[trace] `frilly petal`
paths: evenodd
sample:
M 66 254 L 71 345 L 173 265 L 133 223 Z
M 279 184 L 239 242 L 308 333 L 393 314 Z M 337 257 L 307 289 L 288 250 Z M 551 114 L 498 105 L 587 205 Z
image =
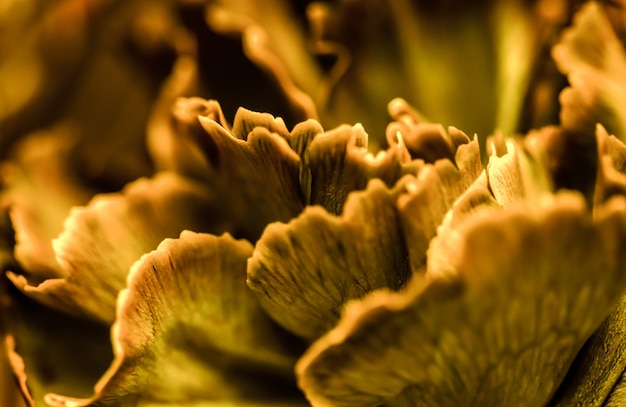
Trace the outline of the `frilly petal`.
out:
M 622 139 L 626 138 L 626 86 L 623 81 L 626 76 L 626 53 L 623 45 L 617 37 L 599 2 L 590 1 L 576 14 L 573 27 L 566 31 L 558 45 L 554 47 L 552 54 L 562 72 L 567 74 L 571 87 L 564 90 L 561 96 L 561 123 L 567 129 L 593 134 L 597 123 L 601 123 L 608 131 Z
M 415 279 L 405 293 L 377 293 L 349 307 L 337 327 L 313 345 L 297 364 L 298 383 L 314 406 L 376 406 L 387 401 L 387 405 L 408 406 L 429 406 L 473 404 L 478 405 L 545 405 L 565 375 L 577 351 L 616 305 L 626 286 L 626 268 L 621 260 L 626 236 L 626 199 L 614 198 L 592 220 L 581 195 L 561 194 L 541 211 L 530 214 L 524 204 L 490 217 L 467 222 L 462 241 L 450 265 L 458 278 L 446 281 Z
M 380 180 L 372 180 L 365 191 L 351 194 L 341 217 L 331 215 L 319 207 L 308 207 L 301 216 L 287 224 L 270 224 L 262 236 L 248 265 L 248 285 L 257 295 L 264 308 L 277 322 L 290 331 L 310 340 L 316 339 L 335 325 L 345 303 L 350 300 L 361 298 L 370 291 L 380 288 L 401 289 L 409 277 L 407 257 L 399 228 L 395 204 L 399 190 L 388 190 Z
M 403 99 L 398 98 L 391 101 L 388 106 L 389 113 L 394 120 L 386 127 L 387 138 L 394 137 L 398 133 L 400 133 L 409 152 L 412 158 L 417 159 L 421 159 L 428 163 L 433 163 L 438 160 L 446 158 L 453 161 L 456 151 L 460 145 L 469 143 L 470 139 L 461 131 L 453 127 L 450 127 L 447 134 L 442 125 L 436 124 L 426 123 L 419 113 Z
M 493 196 L 483 178 L 479 178 L 475 183 L 456 200 L 437 229 L 437 234 L 429 243 L 426 254 L 428 259 L 425 269 L 426 276 L 431 279 L 435 278 L 456 279 L 455 269 L 449 265 L 454 262 L 454 258 L 458 253 L 458 249 L 463 243 L 463 230 L 466 220 L 470 219 L 475 222 L 480 218 L 492 216 L 504 208 Z
M 114 318 L 115 303 L 118 293 L 124 286 L 130 266 L 143 254 L 152 250 L 166 237 L 177 236 L 183 229 L 208 230 L 221 230 L 210 215 L 213 199 L 203 186 L 170 173 L 161 173 L 153 179 L 143 179 L 130 184 L 121 194 L 103 195 L 95 197 L 88 206 L 74 209 L 66 221 L 64 232 L 52 243 L 58 264 L 68 277 L 49 279 L 36 286 L 30 285 L 23 276 L 9 272 L 10 279 L 27 295 L 51 307 L 92 317 L 105 322 L 112 322 Z
M 237 241 L 228 235 L 219 237 L 183 231 L 179 239 L 167 239 L 154 251 L 142 257 L 133 267 L 128 279 L 128 287 L 119 295 L 117 320 L 112 330 L 116 359 L 96 386 L 94 395 L 91 399 L 78 400 L 52 394 L 47 396 L 47 402 L 54 406 L 85 406 L 93 404 L 133 405 L 138 402 L 187 403 L 206 401 L 242 402 L 289 399 L 295 395 L 289 388 L 295 356 L 290 354 L 289 343 L 283 333 L 264 313 L 253 294 L 246 288 L 246 261 L 253 251 L 252 245 L 244 240 Z
M 210 161 L 210 173 L 206 176 L 210 186 L 220 198 L 220 208 L 223 212 L 223 217 L 233 223 L 229 230 L 235 235 L 255 241 L 268 223 L 275 221 L 287 221 L 297 215 L 303 209 L 303 201 L 300 189 L 300 171 L 301 159 L 291 148 L 285 136 L 273 131 L 279 127 L 282 133 L 284 126 L 278 119 L 240 109 L 235 120 L 237 133 L 242 139 L 236 137 L 219 123 L 209 117 L 199 116 L 199 121 L 204 131 L 196 135 L 196 140 L 205 155 Z M 270 123 L 269 128 L 262 125 Z
M 342 213 L 344 204 L 350 192 L 364 189 L 370 179 L 378 178 L 391 187 L 403 176 L 407 174 L 417 174 L 423 165 L 421 160 L 412 160 L 404 144 L 402 134 L 394 134 L 390 136 L 389 140 L 390 147 L 374 155 L 368 152 L 368 135 L 360 124 L 353 126 L 343 125 L 336 128 L 314 138 L 308 149 L 308 169 L 311 175 L 310 196 L 309 205 L 321 205 L 329 212 L 337 215 Z
M 444 217 L 455 201 L 459 197 L 473 184 L 480 178 L 486 184 L 478 143 L 476 139 L 469 143 L 459 146 L 455 156 L 455 162 L 445 159 L 441 159 L 421 170 L 415 179 L 407 183 L 408 193 L 400 197 L 398 201 L 399 212 L 408 248 L 412 271 L 416 272 L 422 269 L 426 261 L 426 251 L 430 241 L 436 234 L 438 228 Z
M 524 200 L 531 205 L 541 202 L 541 197 L 552 193 L 554 188 L 551 175 L 546 167 L 546 159 L 543 155 L 533 156 L 533 152 L 529 150 L 526 145 L 522 141 L 501 137 L 495 137 L 491 140 L 491 153 L 487 167 L 487 175 L 490 189 L 498 202 L 505 207 Z M 590 169 L 583 165 L 587 163 L 578 163 L 580 171 L 593 177 L 584 192 L 589 192 L 591 196 L 588 200 L 591 204 L 595 183 L 596 167 L 592 165 Z M 525 141 L 532 140 L 535 136 L 531 132 Z M 590 154 L 595 158 L 596 154 L 593 150 Z M 538 148 L 533 148 L 534 152 L 538 154 Z M 498 153 L 499 149 L 506 152 Z M 583 181 L 589 181 L 588 177 Z
M 282 118 L 272 116 L 271 114 L 267 113 L 254 112 L 244 108 L 239 108 L 235 116 L 235 118 L 231 132 L 234 137 L 241 140 L 247 140 L 249 134 L 253 132 L 255 128 L 260 127 L 267 129 L 269 132 L 277 134 L 283 138 L 288 139 L 289 137 L 289 132 Z

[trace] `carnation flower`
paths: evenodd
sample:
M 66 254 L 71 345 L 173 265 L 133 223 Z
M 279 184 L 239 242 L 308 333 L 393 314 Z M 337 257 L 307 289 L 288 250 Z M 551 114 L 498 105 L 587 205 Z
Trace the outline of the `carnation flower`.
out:
M 579 7 L 561 2 L 403 2 L 363 1 L 313 2 L 303 8 L 280 1 L 68 1 L 0 6 L 0 21 L 18 42 L 2 41 L 0 123 L 3 129 L 1 262 L 5 276 L 0 287 L 4 347 L 0 359 L 0 387 L 5 405 L 48 406 L 275 406 L 622 405 L 625 401 L 624 296 L 626 289 L 626 54 L 619 6 L 589 2 Z M 22 78 L 28 86 L 19 91 L 12 78 Z M 15 22 L 7 16 L 19 9 Z

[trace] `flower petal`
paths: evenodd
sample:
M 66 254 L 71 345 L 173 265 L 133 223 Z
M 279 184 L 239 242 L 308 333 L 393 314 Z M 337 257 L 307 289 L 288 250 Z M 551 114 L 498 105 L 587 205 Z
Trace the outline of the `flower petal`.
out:
M 529 132 L 525 140 L 524 146 L 533 150 L 538 159 L 544 158 L 545 170 L 551 179 L 552 187 L 546 189 L 553 189 L 557 191 L 561 189 L 577 190 L 583 194 L 590 206 L 597 199 L 597 180 L 600 163 L 598 153 L 599 142 L 596 133 L 583 133 L 579 131 L 552 126 Z
M 416 272 L 424 266 L 426 259 L 426 251 L 430 241 L 436 234 L 437 230 L 445 215 L 458 197 L 480 178 L 483 171 L 477 139 L 469 143 L 458 147 L 454 163 L 446 159 L 439 160 L 421 170 L 415 181 L 407 183 L 408 193 L 399 198 L 398 205 L 406 243 L 407 241 L 412 271 Z M 482 181 L 486 184 L 486 177 Z
M 613 136 L 609 136 L 604 128 L 599 124 L 596 133 L 597 143 L 599 152 L 597 180 L 595 189 L 594 204 L 599 205 L 605 202 L 613 196 L 618 195 L 626 196 L 626 168 L 623 163 L 626 162 L 626 147 L 622 141 Z
M 623 406 L 626 402 L 626 370 L 621 376 L 615 387 L 613 389 L 608 399 L 602 407 L 618 407 Z
M 626 138 L 626 86 L 623 81 L 626 76 L 626 53 L 623 45 L 616 36 L 606 15 L 599 3 L 593 1 L 588 3 L 575 15 L 574 25 L 563 36 L 560 43 L 553 49 L 553 56 L 562 72 L 567 74 L 571 86 L 561 94 L 561 121 L 564 128 L 593 135 L 597 123 L 601 123 L 608 131 L 622 139 Z
M 23 359 L 14 352 L 14 339 L 9 336 L 4 336 L 4 345 L 0 353 L 0 402 L 5 406 L 34 407 L 34 401 L 27 389 L 26 384 L 26 376 L 23 372 L 24 368 L 23 363 Z
M 179 239 L 167 239 L 154 251 L 144 256 L 134 266 L 129 276 L 128 288 L 120 294 L 118 305 L 118 317 L 113 329 L 115 360 L 97 385 L 92 399 L 76 400 L 56 395 L 47 395 L 47 401 L 54 406 L 86 406 L 99 401 L 113 400 L 122 404 L 131 401 L 185 403 L 216 400 L 234 401 L 239 400 L 274 400 L 296 395 L 288 391 L 295 357 L 290 354 L 289 343 L 281 330 L 264 314 L 255 297 L 247 288 L 245 282 L 246 261 L 254 248 L 247 241 L 236 241 L 227 234 L 221 237 L 184 231 Z
M 107 322 L 113 322 L 117 294 L 124 286 L 130 267 L 141 255 L 154 249 L 162 239 L 178 235 L 183 229 L 210 230 L 221 230 L 208 215 L 214 202 L 204 187 L 173 174 L 163 173 L 153 179 L 137 181 L 126 188 L 121 194 L 103 195 L 97 197 L 86 207 L 74 209 L 66 222 L 64 231 L 53 243 L 57 261 L 68 277 L 47 280 L 36 286 L 29 285 L 23 276 L 9 272 L 10 279 L 26 294 L 51 307 L 92 317 Z
M 613 393 L 613 389 L 620 380 L 626 367 L 626 299 L 622 298 L 620 304 L 602 324 L 586 343 L 577 357 L 560 389 L 551 405 L 558 406 L 584 405 L 589 406 L 605 406 L 605 402 Z M 619 399 L 619 394 L 614 397 Z
M 247 140 L 249 134 L 253 132 L 258 127 L 264 128 L 286 139 L 289 137 L 289 132 L 283 120 L 279 117 L 277 118 L 268 113 L 253 112 L 253 111 L 243 108 L 239 108 L 235 116 L 235 120 L 231 132 L 234 137 L 241 140 Z
M 437 230 L 437 235 L 430 241 L 427 252 L 426 274 L 428 278 L 456 278 L 454 268 L 449 265 L 454 262 L 454 258 L 458 253 L 458 249 L 463 243 L 462 231 L 466 220 L 471 217 L 474 223 L 481 217 L 489 217 L 503 208 L 489 190 L 487 184 L 480 178 L 456 200 L 444 218 Z
M 393 120 L 387 127 L 387 138 L 395 137 L 398 132 L 400 133 L 412 158 L 417 159 L 421 159 L 428 163 L 433 163 L 440 159 L 448 158 L 452 161 L 459 146 L 470 142 L 470 139 L 461 131 L 453 127 L 449 127 L 449 135 L 445 130 L 442 125 L 436 124 L 426 123 L 419 113 L 405 101 L 402 99 L 398 98 L 391 101 L 388 106 L 389 112 Z
M 358 124 L 354 126 L 343 125 L 314 138 L 309 147 L 308 154 L 308 164 L 311 175 L 310 198 L 309 205 L 321 205 L 329 212 L 337 215 L 341 214 L 348 195 L 352 191 L 364 189 L 367 185 L 368 181 L 374 178 L 381 179 L 387 186 L 391 187 L 403 176 L 407 174 L 417 174 L 423 164 L 420 160 L 412 160 L 406 148 L 401 134 L 394 134 L 389 140 L 390 147 L 386 150 L 380 152 L 375 156 L 367 151 L 368 135 L 362 126 Z
M 221 33 L 241 33 L 244 50 L 248 58 L 270 73 L 277 81 L 294 108 L 299 111 L 300 118 L 316 118 L 317 114 L 313 99 L 321 77 L 321 73 L 314 58 L 307 50 L 305 34 L 299 25 L 291 3 L 281 0 L 270 0 L 262 4 L 249 0 L 210 1 L 206 9 L 206 18 L 211 29 Z
M 210 161 L 212 172 L 209 176 L 209 183 L 220 200 L 224 218 L 232 222 L 230 230 L 233 235 L 255 241 L 260 235 L 267 224 L 274 221 L 287 221 L 297 215 L 302 209 L 303 205 L 299 182 L 299 171 L 301 160 L 291 148 L 286 138 L 261 125 L 252 125 L 236 119 L 241 136 L 246 129 L 253 129 L 242 139 L 236 138 L 219 123 L 204 116 L 198 116 L 204 132 L 197 135 L 197 141 Z M 239 115 L 250 115 L 246 111 L 240 110 Z M 257 118 L 265 116 L 252 115 Z
M 195 139 L 204 136 L 204 131 L 200 124 L 198 117 L 205 116 L 217 122 L 225 128 L 229 128 L 220 105 L 217 101 L 193 97 L 188 98 L 180 97 L 171 103 L 156 109 L 149 124 L 149 130 L 148 141 L 153 159 L 157 168 L 163 171 L 171 171 L 190 178 L 206 181 L 208 172 L 210 174 L 209 161 L 210 157 L 206 157 Z M 196 67 L 182 65 L 181 70 L 195 70 Z M 166 96 L 161 96 L 166 99 L 158 103 L 165 105 L 170 97 Z M 174 88 L 171 92 L 183 92 Z M 171 86 L 175 87 L 175 76 Z M 184 77 L 186 72 L 181 73 Z
M 404 246 L 400 232 L 395 207 L 398 190 L 389 191 L 380 180 L 372 180 L 364 192 L 354 192 L 349 198 L 342 216 L 337 218 L 318 207 L 308 207 L 301 216 L 287 224 L 270 224 L 259 241 L 248 266 L 248 285 L 257 295 L 265 310 L 279 323 L 290 331 L 310 340 L 316 339 L 335 325 L 344 304 L 351 299 L 360 298 L 370 291 L 383 287 L 399 289 L 407 282 L 409 273 Z
M 524 199 L 528 204 L 539 203 L 542 195 L 550 194 L 554 189 L 547 169 L 541 161 L 544 157 L 534 157 L 523 143 L 517 143 L 511 139 L 496 137 L 490 140 L 492 152 L 487 167 L 487 174 L 490 188 L 497 201 L 503 206 L 507 206 Z M 579 162 L 580 170 L 587 175 L 591 174 L 591 181 L 588 177 L 580 182 L 590 182 L 585 191 L 592 196 L 596 172 L 596 167 L 591 164 L 590 168 Z M 532 132 L 525 141 L 531 140 L 535 136 Z M 506 150 L 504 154 L 499 154 L 497 150 Z M 592 151 L 589 155 L 595 158 L 596 154 Z M 578 152 L 571 148 L 568 153 Z M 562 188 L 566 185 L 558 185 Z M 588 202 L 592 202 L 590 197 Z
M 51 242 L 62 230 L 64 221 L 72 206 L 86 204 L 94 191 L 80 184 L 68 167 L 72 146 L 76 139 L 76 133 L 68 126 L 60 126 L 48 132 L 35 133 L 22 140 L 13 154 L 12 160 L 3 164 L 1 177 L 4 187 L 2 194 L 5 205 L 9 206 L 12 227 L 15 231 L 15 244 L 14 253 L 15 259 L 24 271 L 30 283 L 35 285 L 48 278 L 65 277 L 64 271 L 57 264 Z
M 340 324 L 311 347 L 297 365 L 298 382 L 314 406 L 375 406 L 388 400 L 390 405 L 461 405 L 469 403 L 476 405 L 544 405 L 560 383 L 578 350 L 615 306 L 626 286 L 626 269 L 621 259 L 626 247 L 626 200 L 616 197 L 598 212 L 596 221 L 592 221 L 581 195 L 562 194 L 541 211 L 532 213 L 524 204 L 476 222 L 468 221 L 463 240 L 451 265 L 457 278 L 450 281 L 414 279 L 405 294 L 378 293 L 348 308 Z

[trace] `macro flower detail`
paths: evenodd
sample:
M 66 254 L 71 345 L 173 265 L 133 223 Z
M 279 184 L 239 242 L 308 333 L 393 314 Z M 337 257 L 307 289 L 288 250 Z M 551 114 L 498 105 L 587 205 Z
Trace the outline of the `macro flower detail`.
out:
M 111 367 L 97 386 L 96 395 L 92 400 L 70 400 L 54 395 L 47 395 L 47 401 L 52 405 L 89 405 L 97 400 L 115 399 L 118 405 L 132 405 L 134 399 L 178 403 L 199 399 L 243 399 L 280 401 L 281 377 L 288 386 L 295 357 L 287 351 L 280 332 L 273 323 L 261 310 L 252 293 L 241 289 L 241 283 L 245 281 L 245 264 L 253 248 L 249 242 L 236 241 L 227 235 L 221 237 L 184 232 L 179 239 L 166 240 L 153 252 L 145 255 L 133 267 L 129 275 L 128 288 L 120 292 L 117 323 L 112 328 L 117 356 Z M 146 319 L 146 310 L 150 310 L 151 318 Z
M 0 262 L 4 276 L 0 281 L 0 404 L 19 407 L 328 406 L 566 406 L 571 405 L 616 406 L 626 403 L 626 110 L 626 55 L 620 6 L 610 2 L 526 1 L 494 2 L 350 1 L 163 0 L 26 2 L 24 10 L 11 0 L 0 6 L 0 28 L 17 42 L 0 39 L 0 81 Z M 21 95 L 12 78 L 28 84 Z
M 534 214 L 523 206 L 493 215 L 482 222 L 467 222 L 460 245 L 447 253 L 450 270 L 428 270 L 425 279 L 415 279 L 404 295 L 381 293 L 349 307 L 341 323 L 312 347 L 299 362 L 298 369 L 300 384 L 314 405 L 449 405 L 468 402 L 473 405 L 545 405 L 566 372 L 571 358 L 624 292 L 623 264 L 619 259 L 623 247 L 616 243 L 624 232 L 623 212 L 625 202 L 620 199 L 612 202 L 596 224 L 591 223 L 583 200 L 579 196 L 561 195 L 549 206 Z M 590 305 L 599 312 L 599 319 L 586 311 Z M 580 257 L 572 257 L 570 251 L 576 247 Z M 436 274 L 446 274 L 447 279 L 437 279 Z M 429 273 L 436 275 L 429 281 Z

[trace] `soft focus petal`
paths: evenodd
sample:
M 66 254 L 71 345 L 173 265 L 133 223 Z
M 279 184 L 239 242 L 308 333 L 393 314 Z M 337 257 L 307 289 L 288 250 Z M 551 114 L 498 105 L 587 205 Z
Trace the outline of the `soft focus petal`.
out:
M 589 1 L 576 16 L 573 27 L 567 30 L 559 43 L 553 50 L 553 56 L 562 72 L 567 74 L 570 85 L 561 95 L 561 121 L 564 128 L 585 133 L 593 133 L 597 123 L 601 123 L 609 132 L 622 139 L 626 139 L 626 85 L 624 79 L 626 75 L 626 53 L 599 2 Z
M 200 115 L 210 118 L 225 127 L 229 128 L 219 103 L 213 100 L 209 101 L 199 98 L 187 98 L 179 97 L 169 102 L 163 101 L 158 102 L 163 105 L 156 109 L 150 122 L 148 140 L 151 155 L 155 163 L 156 168 L 162 171 L 171 171 L 190 178 L 206 181 L 207 175 L 210 171 L 209 164 L 209 159 L 200 148 L 195 138 L 206 137 L 198 119 Z M 195 71 L 193 62 L 188 62 L 193 65 L 182 64 L 180 75 L 185 76 L 194 74 L 187 70 Z M 184 89 L 177 89 L 176 78 L 172 77 L 170 85 L 174 88 L 169 91 L 175 94 L 184 93 Z M 163 95 L 162 98 L 169 99 L 171 95 Z M 189 78 L 182 78 L 183 83 Z
M 603 126 L 597 125 L 596 136 L 599 156 L 597 178 L 594 201 L 597 206 L 615 195 L 626 195 L 626 167 L 623 165 L 626 161 L 626 147 L 622 141 L 613 136 L 609 136 Z
M 163 238 L 176 236 L 183 230 L 193 228 L 197 230 L 220 230 L 210 213 L 214 198 L 202 186 L 173 174 L 163 173 L 152 179 L 140 180 L 128 186 L 121 194 L 103 195 L 95 198 L 88 206 L 74 209 L 65 224 L 65 230 L 53 243 L 57 261 L 68 277 L 47 280 L 36 286 L 29 285 L 23 276 L 13 273 L 8 275 L 16 285 L 28 295 L 51 307 L 92 317 L 107 322 L 113 322 L 117 294 L 124 286 L 130 267 L 141 255 L 154 249 Z
M 623 296 L 620 303 L 587 342 L 578 355 L 552 402 L 556 406 L 582 405 L 597 406 L 604 406 L 614 389 L 619 387 L 618 383 L 626 366 L 626 300 Z M 596 132 L 597 143 L 599 147 L 598 178 L 595 201 L 597 205 L 601 205 L 615 195 L 625 196 L 626 192 L 626 178 L 623 165 L 626 149 L 622 141 L 613 136 L 609 136 L 604 128 L 599 125 Z M 620 401 L 618 390 L 612 402 Z M 572 168 L 576 168 L 577 163 L 573 163 Z
M 308 52 L 305 34 L 294 12 L 294 4 L 283 0 L 270 0 L 262 3 L 252 0 L 213 0 L 208 2 L 206 12 L 208 25 L 214 30 L 223 33 L 236 33 L 241 35 L 244 50 L 248 58 L 270 73 L 279 84 L 301 119 L 318 117 L 314 101 L 321 78 L 321 72 L 313 56 Z
M 615 388 L 620 381 L 626 368 L 626 299 L 622 298 L 620 304 L 602 324 L 586 343 L 577 357 L 553 402 L 553 406 L 569 406 L 573 405 L 596 406 L 606 406 L 607 399 L 611 398 Z M 620 400 L 620 395 L 616 393 L 613 402 Z
M 525 104 L 534 102 L 535 89 L 553 76 L 542 57 L 555 32 L 567 19 L 567 9 L 561 1 L 524 2 L 520 1 L 492 2 L 487 1 L 434 3 L 423 1 L 403 1 L 386 2 L 378 0 L 357 1 L 345 0 L 337 2 L 320 1 L 312 3 L 308 10 L 315 50 L 320 54 L 334 57 L 336 61 L 324 80 L 325 98 L 321 99 L 320 118 L 325 125 L 337 125 L 342 122 L 362 122 L 373 136 L 372 145 L 380 146 L 387 119 L 383 114 L 385 105 L 394 98 L 404 97 L 429 119 L 447 126 L 454 125 L 479 135 L 483 141 L 496 127 L 508 133 L 521 130 L 523 113 L 528 121 L 554 120 L 553 98 L 556 88 L 543 86 L 545 97 L 550 103 L 542 103 L 543 111 L 527 108 Z
M 85 397 L 90 394 L 94 382 L 112 360 L 108 327 L 91 321 L 66 315 L 45 307 L 16 293 L 11 298 L 11 305 L 4 315 L 7 319 L 8 336 L 2 345 L 8 350 L 11 362 L 16 375 L 16 381 L 25 393 L 27 399 L 31 398 L 35 406 L 45 406 L 44 395 L 49 392 L 60 392 L 76 394 Z
M 383 287 L 397 290 L 404 286 L 409 276 L 407 259 L 399 227 L 395 202 L 402 187 L 390 191 L 380 180 L 372 180 L 365 192 L 356 192 L 350 195 L 341 217 L 334 216 L 318 207 L 309 207 L 296 219 L 287 224 L 272 223 L 265 231 L 258 243 L 248 265 L 248 285 L 257 295 L 264 308 L 276 321 L 289 330 L 309 340 L 316 339 L 336 324 L 344 304 L 349 300 L 361 298 L 370 291 Z
M 15 245 L 14 256 L 20 267 L 24 269 L 31 284 L 37 284 L 47 278 L 64 277 L 64 272 L 57 264 L 51 242 L 63 230 L 63 223 L 71 207 L 85 204 L 92 195 L 93 190 L 80 184 L 68 166 L 68 161 L 72 146 L 76 140 L 76 135 L 69 126 L 60 126 L 48 132 L 33 134 L 22 140 L 13 156 L 12 161 L 3 164 L 1 176 L 4 187 L 2 194 L 4 205 L 8 206 L 12 225 L 15 232 Z
M 19 407 L 32 407 L 32 398 L 26 396 L 27 392 L 23 370 L 23 360 L 14 353 L 15 344 L 14 339 L 8 332 L 9 328 L 9 321 L 8 310 L 11 300 L 7 288 L 9 284 L 6 279 L 2 279 L 0 283 L 0 405 L 4 406 Z
M 596 132 L 586 132 L 559 127 L 549 126 L 529 133 L 525 140 L 525 147 L 533 152 L 538 160 L 542 160 L 551 179 L 552 188 L 557 191 L 561 189 L 576 190 L 582 193 L 590 206 L 594 203 L 598 203 L 604 200 L 598 198 L 598 177 L 601 164 L 599 156 L 599 144 Z
M 0 123 L 3 132 L 0 138 L 0 145 L 3 149 L 19 135 L 48 120 L 53 113 L 52 109 L 47 109 L 59 92 L 63 91 L 68 82 L 76 72 L 76 65 L 81 59 L 81 55 L 85 50 L 87 33 L 92 18 L 97 16 L 101 10 L 102 2 L 96 1 L 81 2 L 71 1 L 48 3 L 28 1 L 18 5 L 14 2 L 8 6 L 8 10 L 0 10 L 1 25 L 8 28 L 3 38 L 0 56 Z
M 289 387 L 295 357 L 289 353 L 289 345 L 283 332 L 264 314 L 255 297 L 246 287 L 246 261 L 254 249 L 247 241 L 236 241 L 228 235 L 217 237 L 210 235 L 184 232 L 179 239 L 164 241 L 157 250 L 144 256 L 134 266 L 129 276 L 128 287 L 119 297 L 117 320 L 113 329 L 115 359 L 109 370 L 97 385 L 93 399 L 77 400 L 51 394 L 46 399 L 54 406 L 86 406 L 97 402 L 104 405 L 134 405 L 137 401 L 183 403 L 217 400 L 233 401 L 274 400 L 298 396 L 287 391 L 277 391 Z
M 72 158 L 78 176 L 111 190 L 117 190 L 131 180 L 151 173 L 144 141 L 145 123 L 162 80 L 171 67 L 172 60 L 167 39 L 175 37 L 173 28 L 178 23 L 171 0 L 155 1 L 64 0 L 52 3 L 38 0 L 29 22 L 24 21 L 26 32 L 21 36 L 10 39 L 16 43 L 15 50 L 0 61 L 0 104 L 8 103 L 8 109 L 0 109 L 0 124 L 3 133 L 0 142 L 2 148 L 22 134 L 52 123 L 70 121 L 77 128 L 80 138 L 74 148 Z M 156 25 L 166 32 L 150 46 L 146 45 L 146 37 L 159 37 L 153 32 Z M 143 16 L 152 16 L 153 24 L 147 28 Z M 18 106 L 12 106 L 17 100 Z
M 27 377 L 24 371 L 24 361 L 15 351 L 15 341 L 12 336 L 6 335 L 3 339 L 2 355 L 0 357 L 2 372 L 0 375 L 2 382 L 0 385 L 0 401 L 5 405 L 9 406 L 30 407 L 34 407 L 34 401 L 28 389 L 26 382 Z
M 626 285 L 625 267 L 622 258 L 626 233 L 626 202 L 622 197 L 611 200 L 593 222 L 580 195 L 558 195 L 553 203 L 535 213 L 524 205 L 467 224 L 460 246 L 450 253 L 449 269 L 445 274 L 457 276 L 449 282 L 414 280 L 406 294 L 378 293 L 349 308 L 339 325 L 311 347 L 297 365 L 300 386 L 314 406 L 375 406 L 387 400 L 387 405 L 409 406 L 426 405 L 462 405 L 469 401 L 476 405 L 542 405 L 546 403 L 564 376 L 578 350 L 617 303 Z

